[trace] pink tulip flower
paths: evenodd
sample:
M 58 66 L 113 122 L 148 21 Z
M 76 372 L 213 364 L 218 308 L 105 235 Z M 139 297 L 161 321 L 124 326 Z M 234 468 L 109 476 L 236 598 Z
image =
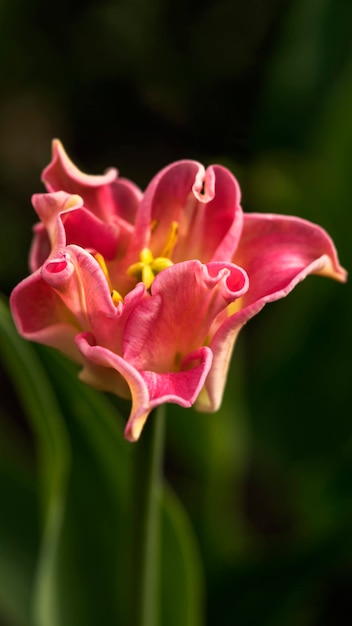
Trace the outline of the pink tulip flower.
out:
M 267 214 L 243 214 L 240 204 L 240 189 L 234 176 L 224 167 L 216 164 L 205 169 L 199 162 L 184 160 L 171 164 L 154 177 L 143 194 L 132 182 L 119 177 L 117 170 L 110 170 L 100 177 L 82 174 L 69 159 L 59 141 L 54 140 L 52 160 L 41 177 L 48 193 L 34 195 L 33 204 L 40 221 L 35 227 L 30 257 L 31 274 L 12 291 L 10 302 L 14 319 L 20 334 L 28 339 L 57 348 L 81 364 L 80 378 L 89 385 L 133 400 L 125 432 L 126 439 L 136 441 L 151 410 L 162 403 L 173 402 L 185 407 L 193 405 L 201 411 L 216 411 L 221 403 L 229 362 L 237 335 L 244 324 L 270 302 L 285 296 L 309 274 L 320 274 L 344 282 L 347 274 L 339 263 L 333 242 L 322 228 L 299 218 Z

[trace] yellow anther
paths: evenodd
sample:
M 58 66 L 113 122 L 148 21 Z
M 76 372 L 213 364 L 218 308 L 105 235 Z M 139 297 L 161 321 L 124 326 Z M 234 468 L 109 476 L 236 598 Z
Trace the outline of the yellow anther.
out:
M 152 220 L 150 229 L 152 233 L 155 231 L 159 223 L 159 221 L 155 219 L 153 220 Z
M 123 298 L 119 292 L 115 290 L 112 290 L 111 295 L 112 300 L 115 306 L 116 306 L 121 302 L 123 302 Z
M 98 263 L 101 268 L 103 272 L 109 287 L 111 293 L 111 297 L 114 304 L 117 306 L 119 302 L 123 302 L 123 298 L 120 293 L 116 290 L 112 288 L 108 270 L 104 257 L 99 253 L 95 253 L 94 257 Z
M 103 272 L 105 277 L 106 278 L 110 288 L 111 288 L 109 275 L 108 271 L 104 257 L 99 253 L 95 253 L 94 257 L 96 261 L 97 261 Z
M 178 224 L 175 220 L 171 224 L 168 236 L 164 247 L 161 254 L 161 257 L 170 257 L 176 244 L 178 235 Z

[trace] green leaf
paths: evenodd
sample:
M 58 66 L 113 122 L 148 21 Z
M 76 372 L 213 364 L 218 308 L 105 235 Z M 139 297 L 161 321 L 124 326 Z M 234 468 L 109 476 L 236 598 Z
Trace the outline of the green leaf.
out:
M 130 588 L 134 579 L 130 567 L 131 558 L 132 492 L 132 474 L 139 443 L 131 445 L 123 439 L 124 422 L 115 407 L 106 395 L 98 393 L 77 381 L 75 367 L 58 354 L 41 348 L 47 371 L 55 371 L 55 385 L 66 415 L 71 415 L 69 425 L 73 451 L 73 483 L 70 490 L 68 508 L 70 515 L 64 535 L 62 547 L 62 573 L 67 585 L 62 590 L 62 598 L 70 604 L 70 580 L 76 596 L 83 592 L 83 602 L 77 600 L 76 622 L 66 615 L 65 626 L 77 623 L 94 624 L 103 617 L 104 624 L 128 623 L 131 593 Z M 189 626 L 201 626 L 203 615 L 203 576 L 196 540 L 186 513 L 174 493 L 166 486 L 161 503 L 162 513 L 161 580 L 161 624 Z M 78 577 L 80 581 L 80 590 L 73 584 Z M 75 552 L 83 557 L 81 561 L 73 556 Z M 115 597 L 115 607 L 110 601 Z
M 196 540 L 187 515 L 176 495 L 170 488 L 165 487 L 162 498 L 162 531 L 161 554 L 161 623 L 170 626 L 200 626 L 204 623 L 203 614 L 203 575 L 200 557 Z
M 70 459 L 69 446 L 63 419 L 50 383 L 44 370 L 31 345 L 20 338 L 13 324 L 6 302 L 1 299 L 0 304 L 0 347 L 5 365 L 14 385 L 26 415 L 30 421 L 36 440 L 41 487 L 44 528 L 34 590 L 33 605 L 34 623 L 39 626 L 56 626 L 60 624 L 55 581 L 55 564 L 64 511 L 65 491 Z
M 15 424 L 12 416 L 2 410 L 0 416 L 0 499 L 1 503 L 0 524 L 0 622 L 17 626 L 28 626 L 28 617 L 31 605 L 31 591 L 35 572 L 39 541 L 38 530 L 36 479 L 33 463 L 28 452 L 28 447 L 23 444 L 23 433 Z
M 72 468 L 68 489 L 67 512 L 64 523 L 58 562 L 58 586 L 61 602 L 60 616 L 62 626 L 74 626 L 81 624 L 92 626 L 102 622 L 106 626 L 127 623 L 130 606 L 131 572 L 130 504 L 131 496 L 130 482 L 132 445 L 123 439 L 124 423 L 116 407 L 105 394 L 97 392 L 80 382 L 77 377 L 77 367 L 52 350 L 40 347 L 39 351 L 47 370 L 53 378 L 56 392 L 66 418 L 72 449 Z
M 35 624 L 41 626 L 74 626 L 78 623 L 93 626 L 100 620 L 105 624 L 128 623 L 132 574 L 130 570 L 131 540 L 131 472 L 136 448 L 123 439 L 123 422 L 115 406 L 106 395 L 97 393 L 77 380 L 77 369 L 57 353 L 42 347 L 36 348 L 19 338 L 5 305 L 1 304 L 2 351 L 22 403 L 31 422 L 37 440 L 42 479 L 46 525 L 37 574 Z M 175 495 L 168 488 L 162 499 L 162 609 L 162 623 L 187 626 L 202 626 L 203 582 L 200 561 L 195 540 L 187 517 Z

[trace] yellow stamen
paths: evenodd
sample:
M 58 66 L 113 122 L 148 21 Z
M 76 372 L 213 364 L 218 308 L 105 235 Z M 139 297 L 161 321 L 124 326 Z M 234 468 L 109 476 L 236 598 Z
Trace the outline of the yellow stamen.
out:
M 110 281 L 108 271 L 104 257 L 99 253 L 98 252 L 94 254 L 95 261 L 96 260 L 97 261 L 103 271 L 104 274 L 110 286 Z
M 175 220 L 171 224 L 169 232 L 166 243 L 162 251 L 161 256 L 162 257 L 170 257 L 172 253 L 177 241 L 178 231 L 178 224 Z
M 155 220 L 152 220 L 150 229 L 151 231 L 152 234 L 156 229 L 159 223 L 158 220 L 154 219 Z
M 107 266 L 104 257 L 99 253 L 95 253 L 94 257 L 98 263 L 101 268 L 103 272 L 109 287 L 111 294 L 111 298 L 116 307 L 120 302 L 123 302 L 123 298 L 119 292 L 117 290 L 113 289 L 111 283 Z
M 121 302 L 123 302 L 123 298 L 119 292 L 115 290 L 112 290 L 111 295 L 112 300 L 115 306 L 116 306 Z

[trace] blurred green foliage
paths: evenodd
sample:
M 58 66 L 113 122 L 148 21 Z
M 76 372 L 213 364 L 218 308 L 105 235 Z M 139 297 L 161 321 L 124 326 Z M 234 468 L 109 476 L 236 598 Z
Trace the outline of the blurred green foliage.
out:
M 8 295 L 13 286 L 28 273 L 27 258 L 34 216 L 29 195 L 40 190 L 39 173 L 50 158 L 50 138 L 59 135 L 72 158 L 84 169 L 96 174 L 112 164 L 143 187 L 164 164 L 182 157 L 226 164 L 240 179 L 244 210 L 295 214 L 323 225 L 334 238 L 344 267 L 351 268 L 352 134 L 352 4 L 349 0 L 233 1 L 111 1 L 46 4 L 40 0 L 4 0 L 0 8 L 0 55 L 2 86 L 0 109 L 1 291 Z M 243 330 L 236 348 L 223 407 L 215 416 L 169 407 L 165 474 L 187 510 L 172 496 L 165 502 L 163 567 L 182 599 L 194 584 L 202 597 L 199 559 L 203 563 L 206 625 L 338 626 L 352 621 L 352 530 L 351 326 L 352 306 L 351 288 L 310 277 L 286 299 L 269 306 Z M 123 404 L 86 389 L 75 380 L 74 369 L 49 351 L 28 346 L 19 340 L 17 347 L 25 368 L 27 348 L 42 374 L 36 397 L 36 383 L 27 381 L 26 368 L 19 383 L 10 364 L 14 347 L 3 352 L 0 454 L 0 622 L 6 626 L 28 626 L 33 603 L 45 626 L 57 626 L 44 617 L 54 611 L 59 624 L 125 624 L 130 584 L 125 528 L 128 523 L 128 468 L 135 448 L 121 439 Z M 200 604 L 189 602 L 178 623 L 200 619 Z M 165 585 L 163 623 L 173 625 L 168 593 Z M 188 547 L 176 564 L 177 544 Z M 38 410 L 44 394 L 51 410 Z M 96 411 L 106 417 L 96 425 Z

